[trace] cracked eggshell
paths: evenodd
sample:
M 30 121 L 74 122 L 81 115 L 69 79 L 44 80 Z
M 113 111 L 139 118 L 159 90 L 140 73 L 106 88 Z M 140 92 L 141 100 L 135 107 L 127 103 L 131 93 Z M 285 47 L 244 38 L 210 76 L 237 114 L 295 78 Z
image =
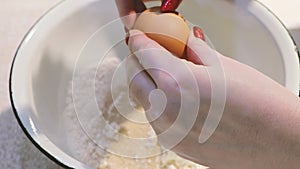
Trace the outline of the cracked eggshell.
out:
M 190 29 L 188 24 L 183 18 L 180 14 L 172 13 L 161 13 L 159 7 L 154 7 L 148 9 L 141 13 L 134 24 L 133 29 L 137 29 L 145 33 L 148 37 L 157 42 L 162 46 L 179 58 L 183 58 L 184 56 L 185 50 L 189 35 Z

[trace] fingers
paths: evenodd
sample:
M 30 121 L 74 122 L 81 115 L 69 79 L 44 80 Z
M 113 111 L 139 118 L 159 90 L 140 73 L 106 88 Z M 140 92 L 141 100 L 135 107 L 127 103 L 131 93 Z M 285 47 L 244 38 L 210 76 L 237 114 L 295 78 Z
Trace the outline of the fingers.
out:
M 141 0 L 115 0 L 115 2 L 117 6 L 119 13 L 120 16 L 122 21 L 125 26 L 126 31 L 127 30 L 131 29 L 134 24 L 135 21 L 137 16 L 137 13 L 139 13 L 145 10 L 146 8 L 144 4 Z
M 203 33 L 199 32 L 199 30 L 197 27 L 193 29 L 190 34 L 187 45 L 187 54 L 186 59 L 194 63 L 199 65 L 212 66 L 214 63 L 219 62 L 220 56 L 220 54 L 214 50 L 209 47 L 206 42 L 202 40 L 204 38 Z
M 115 0 L 115 2 L 117 6 L 119 13 L 120 16 L 123 17 L 128 15 L 132 13 L 133 12 L 134 12 L 138 13 L 143 11 L 147 8 L 146 7 L 142 1 L 140 0 Z
M 145 70 L 146 69 L 148 70 L 147 71 L 158 87 L 161 84 L 157 84 L 162 81 L 167 81 L 161 79 L 165 77 L 166 73 L 172 75 L 177 74 L 174 72 L 176 72 L 180 71 L 178 67 L 174 66 L 176 65 L 180 65 L 181 64 L 181 60 L 177 58 L 172 54 L 156 42 L 147 37 L 145 34 L 137 30 L 131 30 L 130 32 L 129 45 L 128 45 L 130 49 L 136 56 L 139 62 Z
M 134 54 L 128 57 L 126 62 L 126 66 L 129 84 L 130 96 L 145 109 L 147 119 L 151 122 L 155 121 L 164 111 L 167 104 L 167 96 L 171 96 L 168 93 L 174 94 L 174 92 L 168 91 L 171 87 L 170 86 L 170 80 L 173 84 L 174 80 L 169 76 L 171 75 L 166 74 L 162 71 L 154 69 L 148 69 L 143 67 L 140 63 L 138 59 L 136 59 L 140 56 L 136 56 L 137 52 L 133 52 Z M 167 87 L 159 87 L 155 84 L 163 84 Z M 161 88 L 168 89 L 162 91 Z M 132 45 L 133 41 L 128 43 Z M 139 41 L 135 41 L 135 43 L 139 43 Z M 155 77 L 155 81 L 153 78 L 151 77 Z
M 187 45 L 186 50 L 186 55 L 185 59 L 194 63 L 195 64 L 200 65 L 204 65 L 204 64 L 201 59 L 195 51 L 190 47 L 191 45 L 191 41 L 188 41 L 189 44 Z M 192 36 L 191 33 L 190 36 Z
M 137 59 L 133 54 L 126 59 L 126 67 L 127 79 L 129 87 L 130 97 L 134 99 L 137 102 L 146 110 L 148 110 L 151 106 L 148 97 L 151 91 L 155 89 L 156 87 L 154 83 L 150 77 L 147 73 L 142 67 L 139 63 Z
M 146 8 L 146 7 L 144 3 L 140 0 L 136 0 L 136 5 L 135 10 L 137 13 L 141 13 L 142 12 L 147 9 Z

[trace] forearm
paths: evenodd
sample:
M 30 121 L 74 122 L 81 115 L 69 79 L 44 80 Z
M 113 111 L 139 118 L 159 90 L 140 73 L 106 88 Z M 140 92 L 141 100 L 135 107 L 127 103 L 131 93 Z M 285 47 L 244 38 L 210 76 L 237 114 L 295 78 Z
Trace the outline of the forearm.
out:
M 249 138 L 252 142 L 252 149 L 249 153 L 249 160 L 247 160 L 250 169 L 251 168 L 256 167 L 266 169 L 286 169 L 284 168 L 294 169 L 299 168 L 300 164 L 300 101 L 298 97 L 291 93 L 281 86 L 275 84 L 273 85 L 269 85 L 269 88 L 255 94 L 259 95 L 257 103 L 253 107 L 257 112 L 248 120 L 252 120 L 255 122 L 251 130 L 251 125 L 249 131 Z
M 227 86 L 227 96 L 225 112 L 219 125 L 220 133 L 225 133 L 230 139 L 225 144 L 216 137 L 214 141 L 219 144 L 224 145 L 224 149 L 220 149 L 220 151 L 229 152 L 233 159 L 225 161 L 228 165 L 223 168 L 221 163 L 215 168 L 224 169 L 250 169 L 257 168 L 268 169 L 299 168 L 300 164 L 300 99 L 279 84 L 262 74 L 251 68 L 244 66 L 239 67 L 240 63 L 229 67 L 225 67 Z M 232 71 L 238 67 L 240 71 Z M 246 78 L 236 78 L 234 77 L 248 77 Z M 216 154 L 222 154 L 219 150 Z
M 269 152 L 269 159 L 270 163 L 275 162 L 273 163 L 278 165 L 277 168 L 286 168 L 293 169 L 299 168 L 300 164 L 300 101 L 298 97 L 287 91 L 284 88 L 282 91 L 278 91 L 276 96 L 270 99 L 266 106 L 261 113 L 262 114 L 261 119 L 264 123 L 262 130 L 264 135 L 261 143 L 269 143 L 270 145 L 266 144 Z

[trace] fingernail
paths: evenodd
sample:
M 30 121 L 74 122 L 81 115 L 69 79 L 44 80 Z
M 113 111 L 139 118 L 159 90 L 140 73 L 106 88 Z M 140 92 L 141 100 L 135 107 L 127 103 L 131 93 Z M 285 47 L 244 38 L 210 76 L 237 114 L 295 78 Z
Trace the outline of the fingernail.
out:
M 204 41 L 205 41 L 205 37 L 203 32 L 202 29 L 196 26 L 194 27 L 193 28 L 193 32 L 195 37 L 203 40 Z
M 161 8 L 161 12 L 175 12 L 175 11 L 182 1 L 183 0 L 163 0 L 162 3 Z

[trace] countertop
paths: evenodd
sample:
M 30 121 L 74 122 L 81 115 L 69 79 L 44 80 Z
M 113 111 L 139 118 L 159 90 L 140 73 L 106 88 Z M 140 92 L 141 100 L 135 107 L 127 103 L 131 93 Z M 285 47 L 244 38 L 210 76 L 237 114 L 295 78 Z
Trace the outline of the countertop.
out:
M 9 71 L 14 54 L 23 37 L 31 26 L 35 23 L 38 18 L 54 5 L 61 0 L 2 0 L 0 7 L 0 19 L 1 23 L 0 30 L 0 138 L 0 162 L 0 166 L 6 168 L 19 168 L 14 164 L 23 160 L 28 161 L 22 168 L 59 168 L 49 160 L 33 146 L 32 146 L 19 127 L 11 110 L 8 88 Z M 259 0 L 262 2 L 274 12 L 290 31 L 299 45 L 300 45 L 300 9 L 299 11 L 300 1 L 294 0 L 277 1 L 273 0 Z M 31 159 L 24 154 L 23 151 L 31 151 L 35 155 L 35 159 Z M 9 141 L 11 138 L 16 136 L 21 140 L 17 143 Z M 6 122 L 10 120 L 11 126 L 8 130 L 4 130 L 4 125 L 8 123 Z M 42 160 L 47 166 L 39 166 L 34 162 Z M 7 147 L 16 147 L 16 144 L 19 146 L 23 146 L 23 149 L 9 148 Z M 14 158 L 18 154 L 18 158 Z

